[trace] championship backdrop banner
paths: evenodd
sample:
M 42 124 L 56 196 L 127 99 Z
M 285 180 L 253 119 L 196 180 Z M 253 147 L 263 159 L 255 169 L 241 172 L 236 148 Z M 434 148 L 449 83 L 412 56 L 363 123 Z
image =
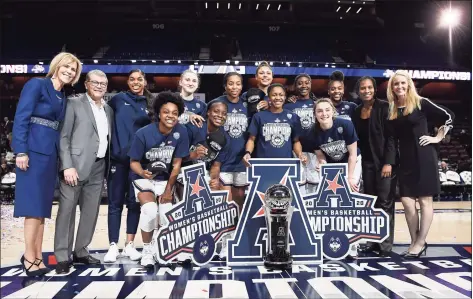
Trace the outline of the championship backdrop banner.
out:
M 231 71 L 235 71 L 241 74 L 255 74 L 256 70 L 256 66 L 220 65 L 167 65 L 137 65 L 139 64 L 123 65 L 84 64 L 82 71 L 84 73 L 94 69 L 99 69 L 108 74 L 120 74 L 127 73 L 134 69 L 140 69 L 149 74 L 179 74 L 188 69 L 192 69 L 201 74 L 224 74 Z M 313 76 L 322 76 L 327 77 L 336 69 L 342 71 L 346 77 L 354 77 L 371 76 L 375 78 L 389 78 L 397 69 L 367 69 L 345 68 L 336 68 L 332 65 L 327 64 L 327 67 L 292 67 L 288 66 L 280 67 L 273 67 L 274 74 L 279 76 L 284 75 L 297 75 L 301 73 L 306 73 Z M 471 72 L 453 71 L 446 71 L 431 69 L 417 69 L 413 70 L 407 70 L 414 79 L 423 79 L 443 81 L 471 81 Z M 16 65 L 0 65 L 0 74 L 46 74 L 50 67 L 46 65 L 38 65 L 18 64 Z

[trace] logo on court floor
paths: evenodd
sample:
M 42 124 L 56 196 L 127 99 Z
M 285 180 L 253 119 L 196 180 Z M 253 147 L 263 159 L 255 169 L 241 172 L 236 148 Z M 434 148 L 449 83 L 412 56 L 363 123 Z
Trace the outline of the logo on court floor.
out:
M 337 260 L 342 259 L 348 255 L 349 247 L 354 243 L 361 241 L 368 241 L 380 243 L 389 237 L 389 219 L 387 214 L 381 209 L 374 208 L 376 197 L 351 191 L 347 177 L 347 164 L 325 164 L 321 166 L 321 182 L 316 193 L 308 196 L 304 198 L 305 204 L 310 220 L 310 225 L 313 232 L 318 235 L 323 235 L 323 251 L 325 256 L 333 260 Z
M 228 191 L 210 191 L 208 184 L 205 180 L 205 165 L 201 163 L 182 168 L 184 189 L 183 200 L 174 206 L 170 211 L 166 212 L 166 217 L 169 222 L 168 226 L 161 227 L 154 237 L 158 248 L 157 259 L 164 264 L 169 262 L 175 258 L 181 253 L 186 253 L 192 255 L 193 262 L 198 265 L 204 265 L 211 261 L 215 253 L 216 248 L 216 244 L 222 237 L 222 236 L 235 230 L 238 220 L 238 207 L 236 203 L 232 202 L 227 202 Z

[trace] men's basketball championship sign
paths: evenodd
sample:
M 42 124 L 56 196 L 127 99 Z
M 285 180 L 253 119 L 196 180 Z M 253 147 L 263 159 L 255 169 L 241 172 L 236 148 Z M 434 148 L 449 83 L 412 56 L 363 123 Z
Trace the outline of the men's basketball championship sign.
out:
M 171 210 L 166 213 L 166 217 L 169 222 L 168 226 L 162 226 L 154 237 L 158 249 L 157 258 L 160 263 L 167 264 L 181 253 L 191 254 L 193 262 L 197 265 L 204 265 L 211 261 L 215 254 L 216 248 L 215 244 L 221 239 L 224 234 L 234 231 L 238 221 L 238 207 L 236 203 L 227 201 L 228 192 L 224 191 L 211 191 L 205 179 L 205 165 L 201 163 L 182 168 L 184 188 L 183 200 L 174 206 Z

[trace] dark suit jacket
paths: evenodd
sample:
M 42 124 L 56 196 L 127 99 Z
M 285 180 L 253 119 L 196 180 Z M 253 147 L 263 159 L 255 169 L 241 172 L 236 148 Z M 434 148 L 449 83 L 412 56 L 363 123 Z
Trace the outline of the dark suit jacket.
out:
M 395 139 L 388 121 L 388 112 L 389 106 L 388 102 L 377 99 L 375 99 L 369 120 L 369 141 L 374 163 L 377 169 L 381 169 L 385 164 L 396 165 L 396 152 L 397 154 Z M 360 104 L 355 110 L 352 121 L 354 124 L 356 131 L 359 132 L 360 128 L 361 112 L 363 104 Z

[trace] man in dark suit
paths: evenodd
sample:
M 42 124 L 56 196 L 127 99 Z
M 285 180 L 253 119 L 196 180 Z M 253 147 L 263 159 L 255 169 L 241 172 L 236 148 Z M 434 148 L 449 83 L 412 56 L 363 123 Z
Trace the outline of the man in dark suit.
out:
M 63 174 L 60 186 L 59 208 L 56 223 L 55 239 L 54 244 L 55 255 L 58 262 L 56 269 L 57 273 L 68 273 L 71 265 L 70 260 L 73 245 L 75 224 L 76 207 L 79 202 L 81 214 L 72 260 L 74 263 L 93 264 L 100 264 L 99 260 L 90 255 L 87 248 L 91 241 L 94 233 L 100 205 L 104 177 L 107 163 L 112 126 L 113 112 L 103 99 L 108 83 L 106 75 L 101 70 L 92 70 L 87 75 L 85 84 L 87 93 L 75 99 L 70 99 L 67 107 L 65 119 L 61 132 L 59 155 L 61 164 L 60 170 Z
M 394 138 L 390 132 L 388 121 L 388 114 L 389 104 L 376 98 L 376 81 L 371 77 L 362 77 L 358 82 L 355 89 L 363 102 L 355 109 L 352 120 L 359 138 L 358 145 L 360 149 L 362 157 L 362 175 L 363 179 L 364 193 L 377 196 L 375 207 L 383 209 L 388 214 L 390 222 L 390 234 L 388 238 L 380 244 L 374 243 L 369 243 L 359 249 L 363 252 L 369 252 L 376 251 L 381 256 L 389 256 L 392 250 L 394 233 L 394 206 L 395 200 L 396 178 L 394 168 L 396 161 L 396 148 Z

